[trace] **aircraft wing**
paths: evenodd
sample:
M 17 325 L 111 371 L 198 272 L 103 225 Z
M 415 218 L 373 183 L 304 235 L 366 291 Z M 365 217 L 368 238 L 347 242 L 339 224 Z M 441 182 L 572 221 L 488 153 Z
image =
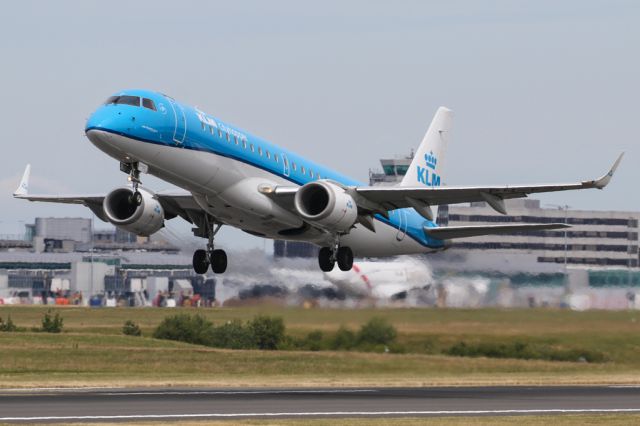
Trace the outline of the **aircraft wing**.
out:
M 484 201 L 497 211 L 506 215 L 504 199 L 521 198 L 526 197 L 530 194 L 594 188 L 603 189 L 610 181 L 622 158 L 624 154 L 620 154 L 608 173 L 597 179 L 584 181 L 576 183 L 533 185 L 481 186 L 424 187 L 384 186 L 343 187 L 355 200 L 358 205 L 359 213 L 363 215 L 375 213 L 386 215 L 387 211 L 403 208 L 412 207 L 429 219 L 433 220 L 429 206 Z M 292 187 L 277 187 L 272 194 L 277 198 L 282 198 L 284 202 L 288 202 L 287 198 L 293 198 L 297 189 Z
M 31 201 L 56 203 L 71 204 L 80 204 L 89 208 L 97 217 L 106 222 L 108 221 L 104 213 L 102 206 L 105 195 L 41 195 L 19 194 L 14 194 L 14 198 L 23 199 Z
M 29 200 L 29 201 L 59 203 L 66 204 L 79 204 L 88 207 L 97 217 L 106 222 L 108 221 L 103 209 L 103 201 L 107 194 L 83 194 L 45 195 L 29 194 L 28 189 L 29 176 L 31 167 L 27 165 L 24 174 L 18 187 L 14 193 L 14 198 Z M 202 215 L 201 209 L 197 204 L 190 193 L 186 191 L 175 192 L 157 193 L 155 195 L 165 211 L 166 218 L 169 219 L 180 216 L 189 222 L 194 223 L 199 222 L 198 218 Z
M 70 204 L 79 204 L 87 207 L 98 217 L 103 221 L 108 222 L 103 209 L 103 202 L 106 194 L 96 195 L 35 195 L 26 194 L 28 195 L 14 195 L 14 198 L 23 199 L 31 201 Z M 201 211 L 201 209 L 195 202 L 192 195 L 186 192 L 185 193 L 163 194 L 155 194 L 158 200 L 164 209 L 166 218 L 169 219 L 180 216 L 186 220 L 193 223 L 191 211 Z
M 461 187 L 386 187 L 382 186 L 366 187 L 359 187 L 355 189 L 357 194 L 374 203 L 378 203 L 388 210 L 409 207 L 415 207 L 415 200 L 428 205 L 453 204 L 480 201 L 485 201 L 500 213 L 506 214 L 503 199 L 524 198 L 530 194 L 594 188 L 603 189 L 610 181 L 622 158 L 623 154 L 621 154 L 607 173 L 598 179 L 575 183 L 536 185 L 481 186 Z

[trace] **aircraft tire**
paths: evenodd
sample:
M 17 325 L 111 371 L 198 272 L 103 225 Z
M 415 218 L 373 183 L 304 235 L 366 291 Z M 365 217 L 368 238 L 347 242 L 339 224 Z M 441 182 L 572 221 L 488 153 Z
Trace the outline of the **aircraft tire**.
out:
M 129 203 L 133 204 L 137 206 L 140 206 L 142 203 L 143 198 L 141 193 L 139 191 L 135 191 L 130 195 L 128 199 Z
M 217 250 L 213 250 L 211 258 L 211 267 L 213 272 L 217 274 L 221 274 L 225 272 L 227 268 L 227 255 L 225 251 L 220 249 L 215 249 Z
M 344 271 L 348 271 L 352 269 L 353 263 L 353 254 L 352 250 L 348 247 L 339 247 L 337 254 L 337 262 L 340 270 Z
M 333 270 L 335 263 L 336 262 L 331 259 L 332 255 L 330 248 L 324 247 L 319 250 L 318 258 L 320 269 L 324 272 L 329 272 Z
M 209 267 L 209 263 L 206 250 L 200 249 L 194 252 L 193 259 L 193 267 L 194 271 L 198 274 L 205 274 Z

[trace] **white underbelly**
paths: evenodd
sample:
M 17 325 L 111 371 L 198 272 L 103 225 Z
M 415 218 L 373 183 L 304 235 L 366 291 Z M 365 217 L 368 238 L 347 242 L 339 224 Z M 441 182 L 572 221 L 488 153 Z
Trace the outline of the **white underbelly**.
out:
M 238 160 L 207 152 L 144 142 L 109 133 L 109 143 L 113 149 L 107 153 L 117 159 L 122 154 L 149 165 L 149 173 L 186 190 L 197 196 L 204 196 L 209 206 L 209 212 L 222 222 L 268 238 L 307 241 L 323 246 L 331 244 L 331 235 L 314 230 L 296 235 L 283 235 L 279 233 L 288 226 L 286 221 L 279 221 L 277 217 L 269 218 L 254 214 L 236 205 L 231 205 L 221 196 L 227 188 L 246 178 L 261 178 L 280 185 L 297 185 L 269 172 Z M 341 237 L 341 245 L 350 247 L 357 257 L 375 257 L 428 252 L 433 250 L 422 245 L 408 235 L 401 235 L 397 229 L 383 222 L 375 220 L 376 233 L 357 224 L 349 234 Z

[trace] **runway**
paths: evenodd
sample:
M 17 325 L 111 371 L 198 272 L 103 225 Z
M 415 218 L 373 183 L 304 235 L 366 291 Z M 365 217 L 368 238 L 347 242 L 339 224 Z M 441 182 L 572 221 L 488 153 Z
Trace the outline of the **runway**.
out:
M 0 391 L 0 422 L 27 422 L 120 421 L 153 420 L 281 418 L 359 417 L 452 416 L 522 415 L 577 413 L 640 413 L 640 387 L 632 386 L 568 387 L 540 387 L 365 388 L 281 389 L 143 388 L 139 389 L 77 388 L 4 389 Z

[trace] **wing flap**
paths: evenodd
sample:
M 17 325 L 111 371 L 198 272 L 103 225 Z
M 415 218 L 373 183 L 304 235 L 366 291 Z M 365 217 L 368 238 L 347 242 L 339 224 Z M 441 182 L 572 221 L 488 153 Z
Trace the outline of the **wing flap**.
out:
M 551 224 L 537 224 L 491 225 L 465 226 L 437 227 L 424 227 L 425 234 L 431 237 L 443 240 L 472 237 L 477 236 L 500 234 L 537 230 L 544 230 L 563 229 L 570 228 L 570 226 L 562 223 L 555 223 Z

